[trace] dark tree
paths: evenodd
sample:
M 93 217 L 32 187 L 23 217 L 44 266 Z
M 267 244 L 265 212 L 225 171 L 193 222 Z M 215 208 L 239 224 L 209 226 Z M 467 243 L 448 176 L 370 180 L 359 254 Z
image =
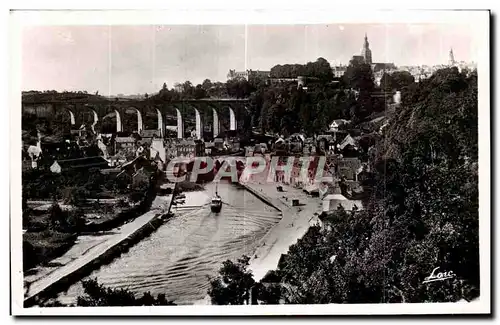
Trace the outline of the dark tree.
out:
M 375 88 L 373 75 L 372 70 L 370 65 L 358 63 L 357 61 L 351 61 L 343 77 L 345 83 L 348 87 L 359 90 L 365 92 L 372 92 Z
M 212 304 L 219 305 L 241 305 L 245 303 L 249 304 L 250 293 L 251 289 L 255 282 L 251 272 L 247 270 L 250 258 L 248 256 L 244 256 L 235 263 L 229 260 L 223 262 L 223 265 L 219 271 L 219 276 L 215 279 L 211 281 L 211 287 L 208 292 L 212 300 Z

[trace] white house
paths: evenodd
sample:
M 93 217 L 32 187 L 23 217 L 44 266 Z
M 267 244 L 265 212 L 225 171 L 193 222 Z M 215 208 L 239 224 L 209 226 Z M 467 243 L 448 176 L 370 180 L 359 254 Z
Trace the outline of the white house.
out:
M 348 134 L 338 146 L 339 149 L 342 150 L 348 145 L 350 145 L 357 149 L 357 144 L 355 140 Z
M 350 123 L 350 121 L 343 119 L 335 119 L 337 120 L 333 120 L 329 127 L 330 131 L 332 132 L 336 132 L 338 131 L 340 126 Z
M 150 150 L 150 155 L 151 157 L 155 157 L 157 152 L 162 162 L 165 163 L 166 161 L 166 151 L 163 140 L 162 138 L 154 138 L 151 143 Z

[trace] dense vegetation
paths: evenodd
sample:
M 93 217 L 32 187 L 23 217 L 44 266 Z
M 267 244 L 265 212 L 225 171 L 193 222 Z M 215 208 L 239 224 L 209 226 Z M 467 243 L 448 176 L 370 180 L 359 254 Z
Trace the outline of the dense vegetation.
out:
M 420 83 L 409 85 L 403 93 L 403 104 L 384 131 L 384 135 L 377 143 L 375 156 L 372 162 L 374 170 L 372 196 L 365 210 L 350 212 L 339 210 L 325 217 L 324 227 L 313 226 L 281 259 L 277 269 L 269 274 L 270 284 L 262 281 L 257 286 L 261 295 L 275 297 L 272 303 L 278 303 L 277 295 L 284 303 L 360 303 L 399 302 L 447 302 L 473 299 L 479 295 L 478 181 L 477 76 L 463 74 L 453 68 L 438 71 L 431 78 Z M 453 272 L 456 276 L 443 281 L 422 283 L 437 266 L 437 272 Z M 211 295 L 214 303 L 221 303 L 217 295 L 222 289 L 218 282 L 212 282 Z M 230 275 L 220 272 L 223 278 L 241 278 L 244 273 L 236 267 Z M 241 291 L 228 296 L 243 295 L 248 289 L 232 288 Z M 223 303 L 239 303 L 235 299 Z M 266 299 L 259 299 L 261 303 L 266 303 Z
M 127 189 L 128 184 L 126 178 L 116 178 L 115 175 L 103 174 L 96 168 L 80 170 L 72 170 L 69 172 L 53 173 L 42 170 L 32 169 L 24 171 L 22 175 L 23 196 L 27 199 L 36 200 L 36 199 L 63 200 L 67 203 L 76 205 L 87 198 L 109 198 L 121 194 L 130 193 Z
M 152 306 L 175 305 L 173 302 L 167 300 L 165 294 L 159 294 L 156 298 L 149 292 L 144 293 L 140 298 L 136 298 L 134 294 L 130 291 L 122 289 L 111 289 L 99 284 L 95 279 L 82 281 L 84 291 L 84 295 L 78 297 L 77 306 L 82 306 L 86 307 L 93 306 L 118 306 L 122 307 L 129 306 Z

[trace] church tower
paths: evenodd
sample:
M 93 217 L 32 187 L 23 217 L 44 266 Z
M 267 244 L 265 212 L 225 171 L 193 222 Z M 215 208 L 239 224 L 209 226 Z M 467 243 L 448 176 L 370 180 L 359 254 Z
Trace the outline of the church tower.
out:
M 364 59 L 364 63 L 372 65 L 372 53 L 369 47 L 369 44 L 368 39 L 366 33 L 365 34 L 365 35 L 363 47 L 361 55 L 362 55 Z
M 453 50 L 454 49 L 450 48 L 449 57 L 449 65 L 451 66 L 455 65 L 456 62 L 454 58 Z

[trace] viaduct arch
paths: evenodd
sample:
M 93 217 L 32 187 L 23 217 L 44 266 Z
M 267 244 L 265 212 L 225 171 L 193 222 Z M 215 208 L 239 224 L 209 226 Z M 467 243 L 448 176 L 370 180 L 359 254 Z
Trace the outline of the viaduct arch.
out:
M 221 117 L 229 118 L 229 130 L 233 131 L 238 129 L 238 120 L 244 112 L 249 99 L 207 99 L 172 101 L 158 101 L 145 99 L 147 100 L 126 100 L 120 101 L 104 100 L 84 102 L 58 101 L 50 101 L 40 102 L 23 100 L 22 105 L 23 111 L 37 112 L 37 107 L 41 105 L 50 107 L 50 111 L 65 110 L 70 116 L 70 122 L 73 126 L 85 123 L 84 115 L 89 112 L 92 117 L 91 128 L 95 133 L 98 122 L 110 113 L 114 113 L 116 121 L 116 132 L 124 132 L 124 117 L 127 109 L 132 109 L 137 116 L 137 128 L 133 130 L 126 130 L 139 132 L 144 129 L 144 123 L 143 116 L 149 111 L 156 112 L 157 128 L 160 132 L 161 136 L 165 136 L 167 111 L 174 112 L 177 124 L 177 138 L 185 138 L 185 119 L 194 116 L 196 135 L 196 139 L 202 139 L 206 120 L 212 120 L 213 137 L 219 136 L 221 129 Z

